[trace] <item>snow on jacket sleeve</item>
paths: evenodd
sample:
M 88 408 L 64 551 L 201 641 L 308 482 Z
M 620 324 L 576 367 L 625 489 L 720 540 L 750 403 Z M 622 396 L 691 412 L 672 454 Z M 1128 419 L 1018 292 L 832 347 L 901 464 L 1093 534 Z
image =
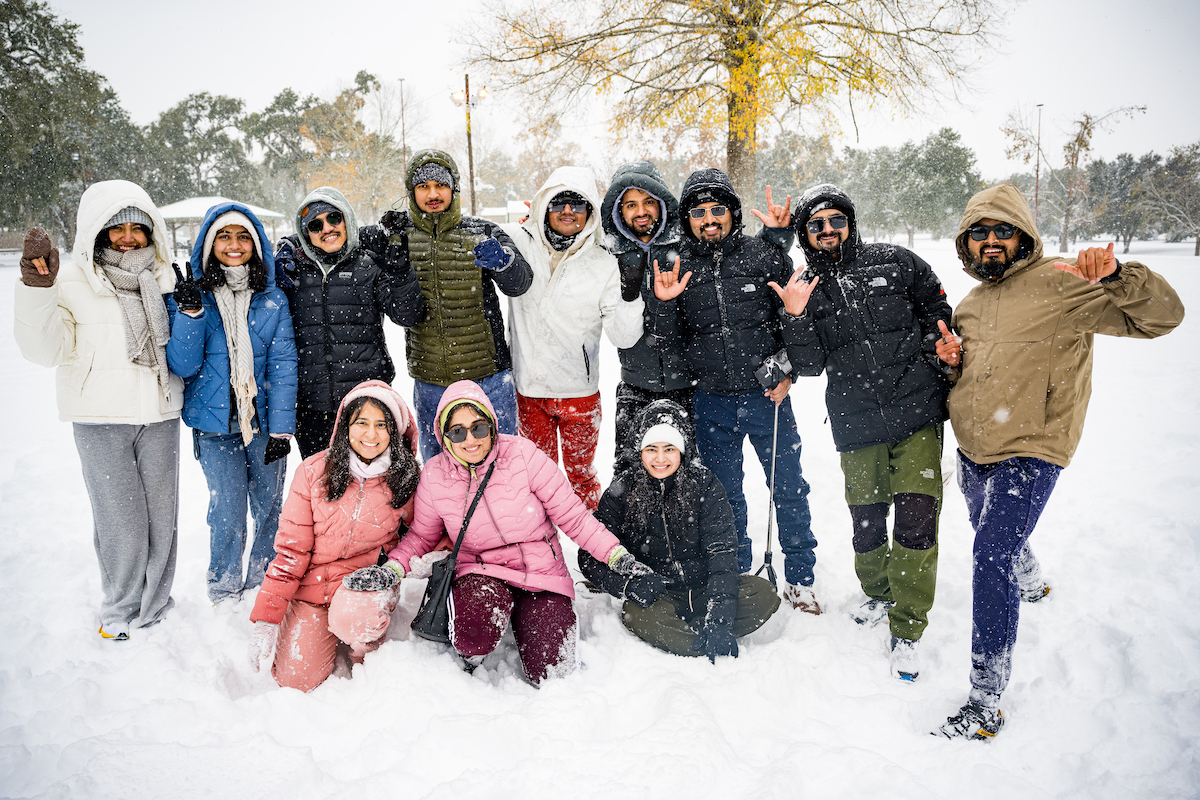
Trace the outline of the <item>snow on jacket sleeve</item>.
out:
M 405 251 L 404 262 L 395 269 L 385 266 L 386 251 L 388 247 L 400 248 L 402 245 L 387 245 L 379 226 L 369 226 L 371 241 L 382 240 L 377 243 L 381 248 L 378 253 L 373 249 L 367 248 L 382 269 L 374 285 L 375 302 L 378 309 L 396 324 L 405 327 L 411 327 L 421 322 L 427 311 L 416 273 Z
M 513 261 L 508 267 L 499 272 L 491 272 L 491 277 L 499 288 L 506 296 L 515 297 L 523 294 L 532 286 L 533 276 L 533 269 L 509 235 L 497 225 L 490 224 L 489 235 L 496 239 L 499 243 L 513 253 Z
M 825 370 L 827 354 L 817 334 L 813 315 L 807 307 L 804 312 L 797 316 L 793 316 L 782 309 L 778 312 L 783 339 L 787 347 L 793 377 L 807 376 L 812 377 L 818 376 Z
M 700 544 L 708 565 L 708 578 L 706 586 L 709 607 L 719 619 L 733 619 L 736 614 L 739 580 L 739 572 L 737 560 L 737 535 L 732 510 L 721 484 L 715 477 L 710 475 L 708 485 L 700 494 Z
M 1062 273 L 1063 288 L 1068 292 L 1068 307 L 1064 313 L 1068 322 L 1075 331 L 1139 338 L 1155 338 L 1171 331 L 1181 323 L 1184 315 L 1184 307 L 1178 295 L 1165 279 L 1139 262 L 1120 262 L 1120 274 L 1117 280 L 1106 283 L 1090 284 L 1066 272 Z M 1065 259 L 1066 263 L 1074 263 L 1075 259 Z
M 275 624 L 281 623 L 288 605 L 296 594 L 301 579 L 307 571 L 311 561 L 315 540 L 313 506 L 313 491 L 320 491 L 319 476 L 308 463 L 301 463 L 293 478 L 289 495 L 281 511 L 275 543 L 276 556 L 269 565 L 251 615 L 251 622 L 263 621 Z
M 922 349 L 927 358 L 942 372 L 942 363 L 936 356 L 936 343 L 941 334 L 937 324 L 940 320 L 949 323 L 953 310 L 947 301 L 944 289 L 929 264 L 914 253 L 907 251 L 907 258 L 911 268 L 912 282 L 909 291 L 915 314 L 920 324 L 923 339 Z
M 180 312 L 172 296 L 168 295 L 165 299 L 170 323 L 170 338 L 165 348 L 169 369 L 184 380 L 194 377 L 200 370 L 204 361 L 204 344 L 206 332 L 206 323 L 204 311 L 194 317 Z
M 618 574 L 585 550 L 581 548 L 578 552 L 578 565 L 583 575 L 604 592 L 619 599 L 624 599 L 624 592 L 628 579 Z M 605 490 L 595 515 L 606 528 L 619 534 L 626 509 L 625 494 L 623 486 L 618 479 Z M 622 542 L 628 549 L 630 543 Z
M 446 532 L 444 521 L 434 502 L 434 493 L 431 488 L 435 473 L 442 465 L 435 459 L 429 462 L 422 471 L 415 494 L 411 500 L 412 506 L 412 520 L 408 529 L 401 538 L 397 545 L 388 555 L 388 559 L 399 562 L 407 574 L 411 570 L 411 561 L 431 552 Z M 452 534 L 456 539 L 459 531 L 455 530 Z
M 634 301 L 628 302 L 621 299 L 621 286 L 619 270 L 614 268 L 602 292 L 600 303 L 600 312 L 605 333 L 611 343 L 619 349 L 632 347 L 642 337 L 645 306 L 640 294 Z
M 296 427 L 296 406 L 298 379 L 298 358 L 291 315 L 284 292 L 274 288 L 268 301 L 277 304 L 276 328 L 267 352 L 266 369 L 266 386 L 259 389 L 266 393 L 267 429 L 270 434 L 294 434 Z
M 526 467 L 529 472 L 529 487 L 542 503 L 548 517 L 562 532 L 598 559 L 606 563 L 610 554 L 620 544 L 615 535 L 591 513 L 574 492 L 565 474 L 538 448 L 529 446 Z
M 50 287 L 28 287 L 18 277 L 15 289 L 14 332 L 15 338 L 22 355 L 31 362 L 40 366 L 55 367 L 63 364 L 74 355 L 76 347 L 74 319 L 66 308 L 59 305 L 60 290 L 57 285 Z

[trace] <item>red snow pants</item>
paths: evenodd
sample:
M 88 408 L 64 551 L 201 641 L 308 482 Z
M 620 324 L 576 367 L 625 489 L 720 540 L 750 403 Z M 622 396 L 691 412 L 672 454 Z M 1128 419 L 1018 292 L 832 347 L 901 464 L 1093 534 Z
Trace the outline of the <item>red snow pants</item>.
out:
M 532 398 L 517 394 L 520 435 L 532 441 L 553 461 L 558 464 L 559 436 L 561 434 L 562 465 L 575 493 L 591 512 L 597 509 L 601 493 L 601 488 L 593 462 L 598 441 L 601 421 L 601 402 L 599 392 L 593 395 L 575 398 Z

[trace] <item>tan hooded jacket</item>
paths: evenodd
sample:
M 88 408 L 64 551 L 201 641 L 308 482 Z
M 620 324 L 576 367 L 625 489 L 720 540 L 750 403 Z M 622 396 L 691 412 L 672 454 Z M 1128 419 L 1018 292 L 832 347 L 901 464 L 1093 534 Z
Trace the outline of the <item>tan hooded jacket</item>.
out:
M 955 244 L 968 274 L 981 281 L 956 308 L 952 324 L 963 338 L 964 360 L 948 402 L 952 425 L 961 451 L 975 463 L 988 464 L 1019 456 L 1035 457 L 1066 468 L 1079 444 L 1091 390 L 1092 354 L 1094 333 L 1151 339 L 1169 332 L 1181 322 L 1185 311 L 1178 295 L 1162 277 L 1137 262 L 1121 262 L 1117 280 L 1093 285 L 1053 266 L 1058 261 L 1074 264 L 1076 259 L 1043 257 L 1043 246 L 1029 207 L 1021 192 L 1010 184 L 982 190 L 968 202 Z M 965 230 L 986 217 L 1010 223 L 1022 230 L 1022 248 L 1015 263 L 996 281 L 988 281 L 972 269 Z

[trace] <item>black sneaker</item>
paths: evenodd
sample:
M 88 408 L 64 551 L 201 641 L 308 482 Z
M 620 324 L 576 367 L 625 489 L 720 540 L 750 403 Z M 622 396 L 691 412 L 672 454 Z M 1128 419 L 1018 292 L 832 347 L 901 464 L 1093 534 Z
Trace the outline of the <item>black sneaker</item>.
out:
M 949 739 L 962 738 L 977 740 L 989 740 L 995 737 L 1004 724 L 1002 712 L 998 709 L 989 708 L 973 702 L 969 702 L 960 709 L 957 715 L 951 717 L 932 735 L 942 735 Z

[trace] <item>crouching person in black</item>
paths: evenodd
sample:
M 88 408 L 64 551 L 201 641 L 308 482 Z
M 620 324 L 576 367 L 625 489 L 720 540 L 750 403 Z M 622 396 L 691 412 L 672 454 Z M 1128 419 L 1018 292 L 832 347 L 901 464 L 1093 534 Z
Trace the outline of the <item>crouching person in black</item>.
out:
M 653 569 L 654 573 L 627 577 L 614 572 L 581 549 L 578 563 L 583 574 L 603 591 L 623 600 L 622 621 L 629 630 L 655 647 L 683 656 L 707 655 L 714 663 L 717 656 L 738 656 L 737 639 L 757 630 L 778 608 L 781 600 L 768 580 L 738 573 L 736 530 L 733 513 L 720 482 L 698 459 L 692 424 L 682 406 L 669 400 L 658 400 L 646 407 L 639 419 L 634 444 L 641 452 L 641 464 L 619 474 L 602 496 L 596 515 L 637 559 Z

